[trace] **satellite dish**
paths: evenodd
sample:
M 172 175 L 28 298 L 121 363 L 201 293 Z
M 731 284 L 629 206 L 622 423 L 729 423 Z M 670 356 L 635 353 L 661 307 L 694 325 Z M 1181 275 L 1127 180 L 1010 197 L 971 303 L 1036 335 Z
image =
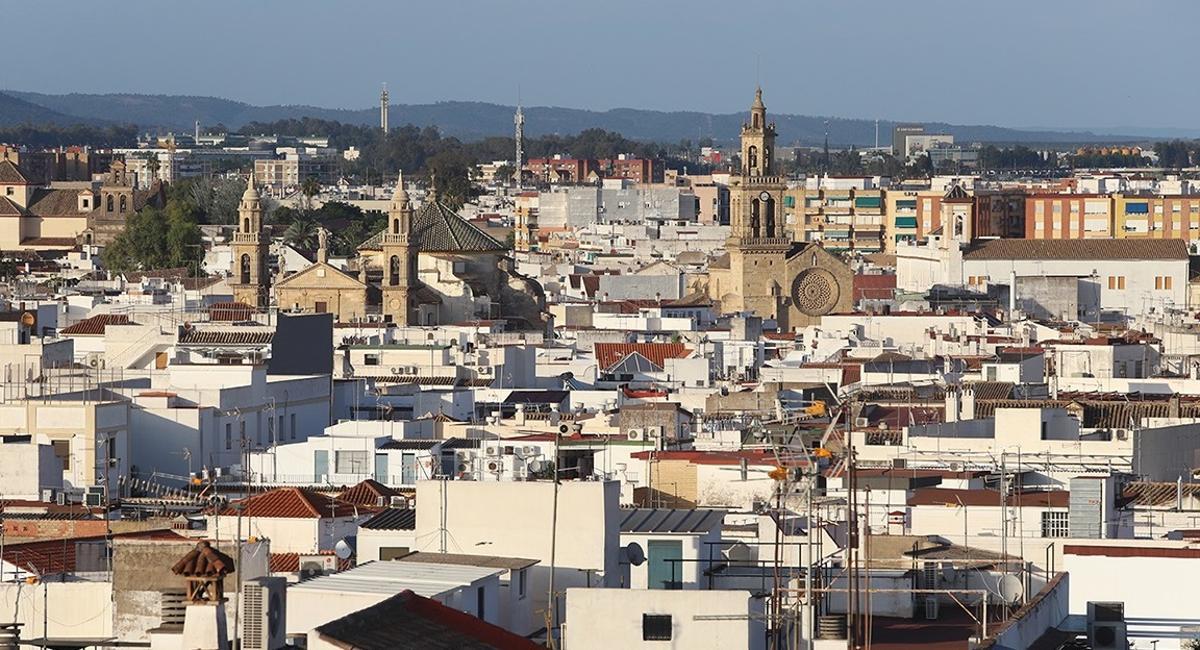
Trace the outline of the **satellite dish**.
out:
M 732 563 L 746 565 L 754 563 L 753 550 L 746 544 L 740 541 L 732 544 L 726 552 L 727 559 Z
M 620 550 L 620 562 L 628 564 L 632 566 L 640 566 L 645 562 L 646 558 L 644 551 L 640 545 L 636 542 L 631 542 Z
M 537 459 L 534 459 L 529 462 L 527 467 L 529 472 L 537 473 L 541 471 L 543 467 L 543 462 Z
M 338 541 L 335 545 L 334 550 L 335 554 L 338 558 L 343 560 L 348 559 L 354 555 L 356 544 L 356 536 L 349 536 Z
M 998 589 L 1001 599 L 1007 604 L 1011 605 L 1020 600 L 1024 592 L 1024 588 L 1020 579 L 1013 575 L 1005 575 L 999 580 Z

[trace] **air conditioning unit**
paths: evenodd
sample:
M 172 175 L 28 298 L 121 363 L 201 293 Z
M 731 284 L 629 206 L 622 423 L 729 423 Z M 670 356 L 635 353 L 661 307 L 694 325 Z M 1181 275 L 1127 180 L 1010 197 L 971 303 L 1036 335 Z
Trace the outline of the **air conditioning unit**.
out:
M 485 466 L 488 471 L 494 474 L 500 474 L 503 470 L 503 464 L 500 460 L 496 459 L 492 459 L 487 461 Z
M 1124 650 L 1127 646 L 1127 624 L 1124 617 L 1124 602 L 1087 602 L 1087 635 L 1089 644 L 1093 650 Z
M 104 504 L 104 495 L 101 493 L 97 493 L 89 491 L 83 496 L 85 497 L 84 502 L 87 507 L 102 507 Z
M 387 501 L 386 497 L 382 496 L 378 496 L 376 499 L 376 506 L 381 508 L 387 506 Z
M 300 575 L 300 579 L 304 580 L 315 577 L 332 573 L 336 571 L 338 558 L 333 555 L 302 555 L 299 561 Z
M 41 490 L 41 501 L 48 503 L 55 502 L 56 500 L 56 496 L 60 492 L 52 488 L 46 488 Z
M 902 458 L 892 458 L 892 465 L 893 469 L 906 469 L 906 459 Z
M 864 428 L 869 426 L 869 422 L 868 418 L 864 417 L 856 417 L 854 421 L 856 427 Z
M 408 508 L 408 499 L 403 496 L 391 496 L 389 500 L 389 506 L 393 508 Z
M 1127 429 L 1116 429 L 1115 436 L 1118 441 L 1124 441 L 1128 439 L 1128 435 L 1129 433 Z
M 627 430 L 627 436 L 629 440 L 634 441 L 641 441 L 645 439 L 644 432 L 641 428 L 631 428 Z
M 262 577 L 244 582 L 243 586 L 242 647 L 246 650 L 277 650 L 286 647 L 286 628 L 285 624 L 287 579 L 282 577 Z
M 653 426 L 645 428 L 645 435 L 647 439 L 652 439 L 661 438 L 663 433 L 663 428 L 658 426 Z
M 520 449 L 523 456 L 532 456 L 537 455 L 537 448 L 533 446 L 525 446 Z

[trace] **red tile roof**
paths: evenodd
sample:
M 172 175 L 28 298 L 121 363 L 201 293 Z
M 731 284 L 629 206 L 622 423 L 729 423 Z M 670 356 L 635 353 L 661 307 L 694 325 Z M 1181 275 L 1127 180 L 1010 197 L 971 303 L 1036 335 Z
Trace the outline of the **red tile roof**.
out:
M 187 329 L 179 336 L 179 343 L 185 345 L 266 345 L 273 341 L 274 331 L 259 329 L 250 329 L 243 331 L 225 329 L 221 330 L 207 330 Z
M 256 308 L 244 302 L 220 302 L 209 305 L 208 312 L 210 320 L 217 321 L 240 321 L 249 320 L 255 312 Z
M 1117 557 L 1147 557 L 1200 559 L 1200 549 L 1194 548 L 1157 548 L 1138 546 L 1103 546 L 1081 545 L 1065 545 L 1062 551 L 1064 555 L 1079 555 Z
M 130 321 L 128 315 L 110 314 L 101 314 L 80 321 L 62 330 L 60 334 L 71 335 L 104 335 L 106 326 L 113 325 L 132 325 L 137 324 Z
M 298 573 L 300 569 L 300 553 L 270 553 L 269 558 L 269 570 L 271 574 L 286 573 Z M 337 571 L 344 571 L 354 567 L 354 563 L 352 558 L 337 559 Z M 324 552 L 320 555 L 331 555 L 331 552 Z
M 242 516 L 249 517 L 274 518 L 313 518 L 352 517 L 359 514 L 359 508 L 354 504 L 327 497 L 312 490 L 293 487 L 283 487 L 249 497 L 229 504 L 219 513 L 223 516 L 236 516 L 240 508 Z
M 100 542 L 106 538 L 102 535 L 97 535 L 11 544 L 4 547 L 3 560 L 29 573 L 43 575 L 70 572 L 76 570 L 76 556 L 77 544 L 81 542 Z M 150 530 L 115 534 L 111 537 L 122 539 L 142 539 L 178 541 L 185 538 L 178 533 L 170 530 Z
M 361 506 L 377 507 L 379 498 L 389 499 L 394 496 L 401 496 L 405 494 L 372 479 L 367 479 L 345 490 L 338 495 L 338 499 L 348 503 L 357 504 Z
M 628 344 L 614 343 L 594 343 L 594 350 L 598 365 L 602 369 L 608 369 L 618 364 L 630 354 L 637 353 L 649 360 L 657 366 L 664 367 L 666 359 L 679 359 L 688 357 L 692 352 L 681 343 L 632 343 Z

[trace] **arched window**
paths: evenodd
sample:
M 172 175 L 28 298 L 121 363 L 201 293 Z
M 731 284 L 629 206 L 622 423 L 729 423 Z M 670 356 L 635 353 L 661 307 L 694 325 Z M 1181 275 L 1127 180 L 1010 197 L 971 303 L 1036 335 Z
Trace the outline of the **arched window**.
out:
M 243 219 L 243 233 L 247 233 L 251 232 L 250 218 Z
M 106 211 L 111 213 L 114 209 L 114 202 L 113 197 L 111 194 L 106 197 Z
M 127 210 L 127 196 L 123 194 L 120 198 L 120 212 L 123 213 Z
M 389 264 L 389 277 L 388 284 L 392 286 L 399 286 L 399 277 L 401 264 L 398 256 L 393 255 L 390 259 Z
M 753 237 L 760 237 L 760 213 L 761 205 L 759 199 L 756 198 L 751 201 L 751 211 L 750 220 L 751 232 Z
M 392 220 L 392 234 L 399 234 L 400 221 L 397 217 Z
M 771 198 L 766 201 L 765 224 L 766 237 L 776 237 L 775 204 L 774 198 Z
M 756 129 L 760 127 L 760 120 L 759 116 L 756 111 L 752 116 L 752 127 Z
M 758 165 L 757 146 L 750 146 L 748 149 L 747 159 L 748 158 L 747 164 L 749 169 L 756 169 Z
M 249 284 L 251 281 L 251 262 L 249 254 L 242 254 L 240 262 L 240 284 Z

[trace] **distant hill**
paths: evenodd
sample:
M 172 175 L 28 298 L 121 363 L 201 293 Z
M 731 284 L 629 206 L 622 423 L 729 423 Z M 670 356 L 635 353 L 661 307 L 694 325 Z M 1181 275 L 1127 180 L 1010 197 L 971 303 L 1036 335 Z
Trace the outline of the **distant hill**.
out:
M 0 126 L 13 126 L 23 124 L 56 124 L 62 126 L 80 123 L 94 123 L 95 120 L 81 118 L 60 113 L 45 106 L 19 98 L 10 94 L 0 93 Z
M 130 122 L 147 129 L 156 128 L 190 131 L 196 119 L 206 126 L 221 124 L 234 130 L 252 121 L 267 122 L 288 118 L 309 117 L 370 126 L 378 122 L 377 109 L 347 110 L 298 105 L 260 106 L 219 98 L 195 96 L 116 94 L 77 94 L 54 95 L 15 91 L 3 91 L 20 103 L 12 108 L 14 115 L 29 115 L 32 108 L 76 120 Z M 532 136 L 551 134 L 573 134 L 588 128 L 600 128 L 621 133 L 630 139 L 669 142 L 706 137 L 726 143 L 736 140 L 745 113 L 715 114 L 696 112 L 668 112 L 625 108 L 601 111 L 553 107 L 527 107 L 526 133 Z M 441 102 L 433 104 L 392 105 L 390 119 L 392 125 L 436 126 L 446 135 L 469 139 L 511 134 L 513 107 L 479 102 Z M 827 119 L 831 146 L 872 146 L 875 141 L 875 121 L 785 114 L 771 114 L 778 127 L 781 145 L 817 146 L 823 143 Z M 984 125 L 957 125 L 926 122 L 927 130 L 952 133 L 961 142 L 1052 144 L 1133 141 L 1145 138 L 1080 131 L 1017 129 Z M 879 144 L 889 145 L 893 121 L 879 121 Z M 0 124 L 22 120 L 9 114 L 7 106 L 0 104 Z

